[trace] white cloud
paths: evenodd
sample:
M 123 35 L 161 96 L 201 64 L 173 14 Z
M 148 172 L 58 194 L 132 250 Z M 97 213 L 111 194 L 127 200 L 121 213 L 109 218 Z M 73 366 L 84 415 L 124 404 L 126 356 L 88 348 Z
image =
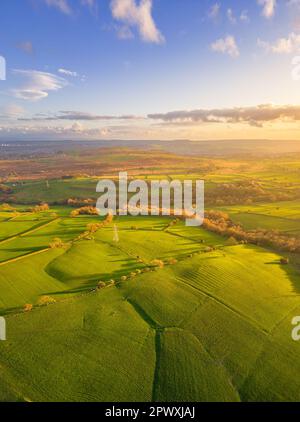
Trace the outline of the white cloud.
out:
M 59 70 L 58 68 L 58 73 L 65 75 L 66 76 L 77 77 L 80 75 L 77 72 L 62 68 L 60 68 Z
M 208 13 L 208 17 L 213 20 L 215 20 L 219 17 L 221 6 L 219 3 L 214 3 L 216 4 L 212 5 Z
M 240 19 L 243 22 L 249 22 L 250 18 L 249 20 L 248 11 L 246 10 L 244 10 L 241 12 Z
M 48 93 L 51 91 L 57 91 L 61 89 L 67 85 L 67 81 L 63 78 L 53 74 L 34 70 L 25 70 L 17 69 L 12 72 L 17 78 L 23 80 L 19 87 L 13 90 L 12 92 L 15 97 L 21 99 L 34 101 L 42 99 L 48 97 Z
M 263 7 L 262 14 L 262 15 L 268 19 L 272 18 L 274 16 L 277 2 L 277 0 L 257 0 L 258 4 Z
M 235 24 L 237 23 L 237 20 L 232 9 L 230 8 L 228 9 L 227 10 L 227 17 L 230 22 L 230 23 Z
M 138 6 L 135 0 L 111 0 L 111 9 L 113 17 L 117 20 L 123 22 L 126 26 L 131 27 L 137 27 L 138 30 L 143 41 L 155 43 L 159 44 L 164 42 L 164 37 L 158 29 L 156 25 L 152 16 L 152 0 L 141 0 Z
M 84 6 L 88 7 L 91 13 L 95 15 L 99 14 L 98 13 L 98 5 L 97 0 L 81 0 L 81 5 Z
M 234 58 L 239 56 L 240 54 L 235 38 L 232 36 L 228 35 L 228 36 L 222 39 L 222 38 L 218 40 L 211 44 L 211 49 L 216 52 L 222 53 L 223 54 L 227 54 Z
M 295 34 L 297 33 L 292 32 L 285 38 L 280 38 L 278 39 L 273 43 L 268 42 L 258 39 L 258 46 L 264 49 L 265 51 L 274 53 L 279 54 L 289 54 L 293 53 L 300 52 L 300 34 Z
M 124 25 L 123 25 L 119 27 L 116 27 L 117 34 L 118 38 L 124 40 L 133 39 L 134 37 L 134 35 L 132 31 L 128 26 Z
M 21 107 L 15 104 L 9 104 L 4 107 L 1 107 L 0 110 L 0 118 L 4 118 L 7 119 L 20 117 L 20 115 L 24 114 L 24 109 Z
M 75 133 L 79 132 L 82 132 L 84 130 L 84 126 L 80 123 L 78 122 L 76 122 L 72 125 L 71 130 L 74 131 Z
M 68 2 L 68 0 L 45 0 L 47 5 L 50 7 L 54 7 L 61 11 L 63 13 L 68 15 L 72 14 L 72 10 Z
M 67 0 L 43 0 L 46 4 L 47 6 L 56 8 L 58 10 L 63 13 L 67 15 L 71 15 L 73 14 L 73 10 L 71 6 L 72 2 L 73 1 Z M 98 15 L 98 5 L 97 0 L 80 0 L 80 5 L 84 7 L 87 7 L 93 15 Z

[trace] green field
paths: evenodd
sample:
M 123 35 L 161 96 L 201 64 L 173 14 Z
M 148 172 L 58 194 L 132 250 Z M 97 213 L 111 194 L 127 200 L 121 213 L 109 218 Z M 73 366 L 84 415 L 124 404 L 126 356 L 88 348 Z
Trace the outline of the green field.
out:
M 49 180 L 47 184 L 47 180 L 37 181 L 26 181 L 18 184 L 14 184 L 14 195 L 19 203 L 28 204 L 37 203 L 45 201 L 51 203 L 57 203 L 64 202 L 69 198 L 88 198 L 86 197 L 94 198 L 98 197 L 95 192 L 98 180 L 90 178 L 73 178 L 71 179 L 65 179 Z
M 249 230 L 259 229 L 274 230 L 289 234 L 300 235 L 300 200 L 295 201 L 279 202 L 265 204 L 243 205 L 222 207 L 219 209 L 229 214 L 232 219 L 235 223 L 240 223 L 245 228 Z
M 114 222 L 118 228 L 119 242 L 114 242 L 113 224 L 101 228 L 91 240 L 72 241 L 83 231 L 89 222 L 98 221 L 96 217 L 84 216 L 69 218 L 69 209 L 56 207 L 57 217 L 51 218 L 52 212 L 32 215 L 25 213 L 26 226 L 20 226 L 2 212 L 2 225 L 7 224 L 5 235 L 8 239 L 0 244 L 0 309 L 7 319 L 7 342 L 0 342 L 0 401 L 264 401 L 300 401 L 300 379 L 293 375 L 300 372 L 299 344 L 291 339 L 291 319 L 300 312 L 300 292 L 299 269 L 292 264 L 280 266 L 280 254 L 250 245 L 226 246 L 226 239 L 198 228 L 186 227 L 182 221 L 169 227 L 171 219 L 164 217 L 119 217 Z M 270 218 L 297 219 L 297 204 L 281 206 L 279 216 L 276 210 Z M 49 250 L 49 242 L 58 236 L 66 243 L 63 248 Z M 36 306 L 40 297 L 45 295 L 53 297 L 57 302 L 47 306 Z M 165 262 L 162 268 L 154 268 L 152 262 L 155 258 Z M 21 308 L 27 303 L 35 305 L 31 312 L 24 313 Z M 100 280 L 106 283 L 106 287 L 94 290 Z M 263 213 L 268 216 L 268 206 L 262 206 Z

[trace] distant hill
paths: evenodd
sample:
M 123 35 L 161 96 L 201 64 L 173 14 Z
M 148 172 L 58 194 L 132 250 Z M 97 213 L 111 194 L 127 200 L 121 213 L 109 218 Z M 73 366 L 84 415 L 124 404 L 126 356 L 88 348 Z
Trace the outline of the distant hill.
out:
M 160 150 L 181 155 L 227 156 L 247 154 L 253 156 L 264 154 L 268 155 L 273 154 L 279 154 L 296 153 L 300 152 L 300 141 L 249 140 L 232 140 L 198 141 L 178 140 L 170 141 L 148 141 L 142 140 L 136 141 L 124 141 L 120 140 L 106 141 L 75 141 L 68 140 L 64 141 L 8 141 L 0 144 L 0 158 L 12 157 L 45 155 L 84 150 L 107 147 L 111 148 L 126 147 L 147 150 Z

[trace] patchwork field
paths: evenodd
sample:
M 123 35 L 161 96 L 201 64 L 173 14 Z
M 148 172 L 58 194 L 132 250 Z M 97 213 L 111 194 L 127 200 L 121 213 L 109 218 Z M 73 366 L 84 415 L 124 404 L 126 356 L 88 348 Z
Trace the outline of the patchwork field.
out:
M 250 230 L 259 229 L 275 230 L 289 234 L 300 235 L 300 200 L 294 201 L 267 203 L 248 205 L 242 205 L 222 207 L 219 209 L 229 214 L 233 221 L 240 224 L 245 228 Z
M 2 225 L 7 224 L 0 246 L 0 310 L 7 320 L 7 342 L 0 342 L 0 401 L 237 401 L 300 400 L 300 378 L 293 375 L 300 373 L 299 344 L 291 339 L 291 318 L 300 313 L 300 288 L 299 269 L 291 263 L 285 266 L 280 264 L 280 254 L 255 246 L 247 245 L 227 246 L 227 239 L 198 228 L 186 227 L 183 222 L 171 223 L 173 219 L 161 217 L 121 217 L 104 226 L 89 239 L 77 239 L 89 223 L 99 222 L 99 218 L 92 216 L 69 217 L 70 209 L 57 207 L 46 213 L 23 213 L 14 221 L 9 212 L 1 212 Z M 296 202 L 292 211 L 282 204 L 269 218 L 298 219 Z M 48 247 L 55 238 L 61 238 L 62 247 Z M 54 302 L 41 306 L 40 300 L 46 296 Z M 22 310 L 25 304 L 34 305 L 30 313 Z M 269 217 L 267 206 L 262 206 L 260 211 Z M 18 226 L 19 219 L 26 221 L 26 226 Z M 114 238 L 116 225 L 119 241 Z M 101 288 L 96 288 L 100 280 Z

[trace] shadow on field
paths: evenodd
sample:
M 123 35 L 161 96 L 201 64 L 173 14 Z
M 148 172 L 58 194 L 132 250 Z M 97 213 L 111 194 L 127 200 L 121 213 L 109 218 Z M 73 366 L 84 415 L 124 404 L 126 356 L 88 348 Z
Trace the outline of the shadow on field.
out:
M 143 268 L 143 265 L 138 265 L 135 260 L 129 258 L 126 260 L 124 259 L 111 261 L 109 262 L 114 262 L 123 261 L 124 263 L 120 269 L 110 272 L 87 274 L 82 276 L 76 277 L 65 277 L 61 274 L 52 270 L 49 265 L 45 268 L 45 272 L 49 275 L 57 280 L 66 284 L 66 290 L 62 290 L 54 292 L 48 292 L 44 294 L 51 295 L 72 294 L 85 292 L 93 289 L 98 285 L 99 281 L 108 282 L 112 280 L 119 281 L 121 277 L 125 275 L 128 276 L 130 273 L 135 271 L 139 268 Z M 69 284 L 70 288 L 67 288 Z
M 300 294 L 300 269 L 296 262 L 291 262 L 285 265 L 283 265 L 280 261 L 280 257 L 278 260 L 276 259 L 273 261 L 265 262 L 265 265 L 272 266 L 277 266 L 281 268 L 281 270 L 285 272 L 292 286 L 293 290 L 294 293 L 298 295 Z M 256 250 L 257 253 L 264 253 L 269 250 L 268 249 L 260 248 L 262 247 L 257 247 Z M 280 254 L 280 252 L 274 251 L 274 253 L 279 254 Z M 271 268 L 270 271 L 272 271 Z
M 281 265 L 281 264 L 280 260 L 275 260 L 273 261 L 264 263 L 267 265 Z

